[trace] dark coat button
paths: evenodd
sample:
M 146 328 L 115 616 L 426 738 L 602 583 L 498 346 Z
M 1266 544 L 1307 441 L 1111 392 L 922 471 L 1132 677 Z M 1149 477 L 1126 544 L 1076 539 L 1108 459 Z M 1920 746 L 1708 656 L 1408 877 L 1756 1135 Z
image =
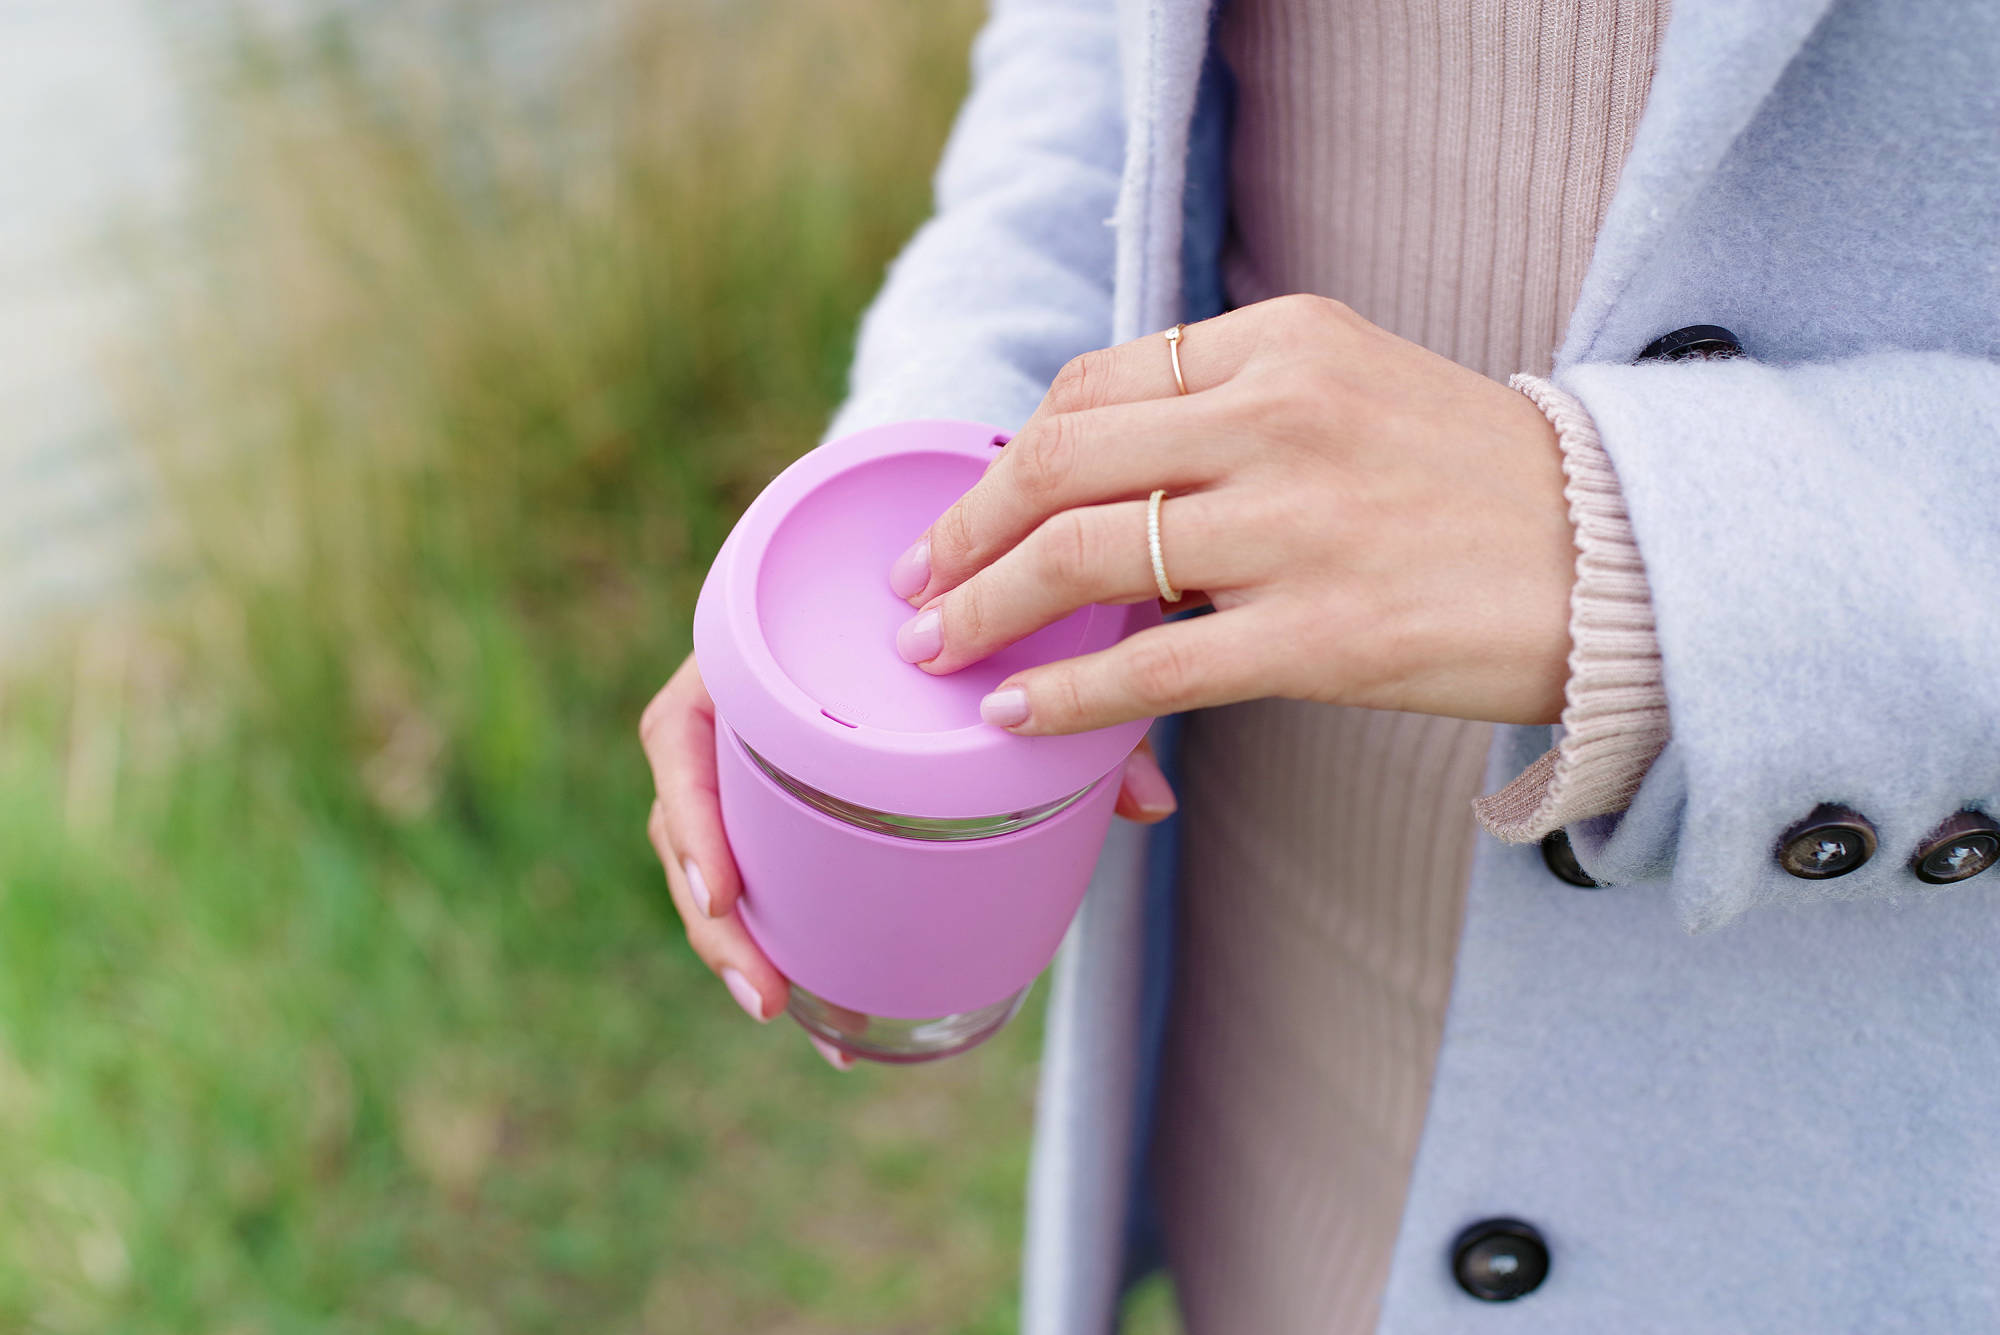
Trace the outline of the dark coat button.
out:
M 1531 1225 L 1516 1219 L 1498 1218 L 1473 1223 L 1459 1234 L 1452 1246 L 1452 1271 L 1460 1287 L 1472 1297 L 1489 1302 L 1512 1301 L 1533 1292 L 1545 1279 L 1550 1269 L 1550 1254 L 1539 1232 Z
M 1705 359 L 1743 356 L 1742 346 L 1734 334 L 1726 328 L 1715 325 L 1690 325 L 1663 335 L 1643 348 L 1636 361 L 1658 360 L 1677 361 L 1696 358 Z
M 1559 878 L 1572 885 L 1584 888 L 1602 888 L 1602 884 L 1590 876 L 1581 866 L 1575 854 L 1566 830 L 1559 829 L 1545 836 L 1541 842 L 1542 855 L 1548 869 Z
M 1981 812 L 1967 810 L 1956 813 L 1926 837 L 1911 861 L 1912 870 L 1920 880 L 1930 884 L 1950 884 L 1968 879 L 1985 871 L 2000 859 L 2000 824 Z
M 1878 844 L 1874 828 L 1866 818 L 1846 807 L 1823 803 L 1784 833 L 1779 842 L 1778 861 L 1790 875 L 1807 879 L 1831 879 L 1855 871 L 1872 857 Z

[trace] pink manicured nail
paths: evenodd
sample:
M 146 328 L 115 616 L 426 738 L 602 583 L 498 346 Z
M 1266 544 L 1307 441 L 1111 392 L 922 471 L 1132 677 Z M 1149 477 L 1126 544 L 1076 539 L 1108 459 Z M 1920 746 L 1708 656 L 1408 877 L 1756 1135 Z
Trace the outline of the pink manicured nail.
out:
M 1177 808 L 1177 801 L 1165 777 L 1154 760 L 1142 752 L 1134 752 L 1125 762 L 1122 775 L 1122 786 L 1136 807 L 1145 814 L 1156 816 L 1171 814 Z
M 936 657 L 942 649 L 941 613 L 935 610 L 921 612 L 903 624 L 897 632 L 896 645 L 899 655 L 908 663 L 922 663 Z
M 712 917 L 710 892 L 698 867 L 691 858 L 683 861 L 683 868 L 690 894 L 699 912 L 705 917 Z
M 809 1041 L 826 1061 L 837 1070 L 844 1071 L 851 1069 L 855 1058 L 816 1035 L 808 1034 Z
M 721 971 L 721 978 L 733 997 L 746 1013 L 761 1023 L 767 1022 L 767 1018 L 763 1013 L 762 997 L 741 972 L 733 967 L 724 967 Z
M 1028 701 L 1024 690 L 1017 688 L 1005 688 L 988 694 L 981 700 L 980 713 L 983 722 L 1000 727 L 1013 727 L 1025 722 L 1029 715 Z
M 914 597 L 928 585 L 931 576 L 930 545 L 927 537 L 920 539 L 896 559 L 890 573 L 890 586 L 897 596 L 906 599 Z

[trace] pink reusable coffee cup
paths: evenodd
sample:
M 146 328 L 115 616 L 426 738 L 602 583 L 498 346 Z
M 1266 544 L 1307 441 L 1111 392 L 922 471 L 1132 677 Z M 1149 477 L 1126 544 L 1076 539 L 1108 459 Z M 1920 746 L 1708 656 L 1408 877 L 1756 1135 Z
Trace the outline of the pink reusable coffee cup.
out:
M 979 700 L 1016 670 L 1105 648 L 1160 618 L 1155 602 L 1084 608 L 978 664 L 935 677 L 899 658 L 894 635 L 915 610 L 891 591 L 887 575 L 895 558 L 984 473 L 1006 438 L 989 425 L 914 420 L 865 430 L 823 445 L 791 465 L 750 505 L 721 549 L 697 601 L 695 653 L 717 711 L 716 745 L 722 820 L 745 887 L 738 911 L 754 940 L 792 983 L 790 1014 L 811 1033 L 853 1055 L 889 1062 L 923 1061 L 965 1050 L 1003 1027 L 1052 956 L 1077 908 L 1108 830 L 1123 760 L 1145 733 L 1147 720 L 1065 737 L 1021 738 L 980 721 Z

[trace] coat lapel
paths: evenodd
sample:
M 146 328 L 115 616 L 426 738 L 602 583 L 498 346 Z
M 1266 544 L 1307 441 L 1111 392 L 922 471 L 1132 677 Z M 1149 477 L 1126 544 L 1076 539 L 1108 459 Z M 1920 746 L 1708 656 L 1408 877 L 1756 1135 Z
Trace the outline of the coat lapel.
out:
M 1832 0 L 1677 0 L 1659 55 L 1646 109 L 1604 222 L 1556 364 L 1628 358 L 1638 349 L 1612 346 L 1604 336 L 1607 320 L 1624 290 L 1718 165 L 1830 6 Z
M 1122 342 L 1181 319 L 1179 309 L 1182 217 L 1190 132 L 1203 61 L 1207 53 L 1213 0 L 1118 0 L 1127 128 L 1127 153 L 1116 218 L 1118 233 L 1114 310 L 1114 339 Z

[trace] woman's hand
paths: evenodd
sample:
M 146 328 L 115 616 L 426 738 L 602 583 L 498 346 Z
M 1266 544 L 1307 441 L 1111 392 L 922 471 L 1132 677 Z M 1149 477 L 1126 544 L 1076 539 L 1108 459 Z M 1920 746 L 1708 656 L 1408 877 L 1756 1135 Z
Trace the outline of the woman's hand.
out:
M 1140 717 L 1273 695 L 1507 722 L 1554 722 L 1563 706 L 1575 550 L 1555 432 L 1527 397 L 1374 326 L 1336 302 L 1297 295 L 1257 304 L 1187 328 L 1179 348 L 1189 394 L 1178 395 L 1167 343 L 1158 334 L 1076 359 L 1060 374 L 1039 409 L 982 478 L 896 564 L 891 583 L 920 610 L 897 637 L 904 656 L 932 673 L 950 673 L 1086 604 L 1157 597 L 1147 541 L 1147 496 L 1164 487 L 1160 542 L 1169 579 L 1188 605 L 1209 602 L 1215 611 L 1145 631 L 1104 651 L 1019 672 L 989 695 L 981 713 L 1018 734 L 1070 733 Z
M 764 1023 L 785 1011 L 790 984 L 754 943 L 736 911 L 742 885 L 724 834 L 717 787 L 714 704 L 690 655 L 648 705 L 639 722 L 640 739 L 653 774 L 656 792 L 647 830 L 667 876 L 671 897 L 697 955 L 724 983 L 733 998 L 752 1017 Z M 1161 820 L 1174 811 L 1175 800 L 1148 747 L 1143 746 L 1126 761 L 1116 809 L 1119 815 L 1147 824 Z M 853 1059 L 808 1034 L 823 1057 L 839 1069 L 848 1069 Z
M 648 820 L 648 833 L 665 871 L 672 900 L 697 956 L 722 980 L 737 1003 L 754 1018 L 765 1023 L 787 1008 L 789 984 L 751 939 L 735 911 L 741 884 L 721 823 L 715 755 L 715 708 L 690 655 L 650 702 L 641 716 L 638 733 L 654 778 L 656 795 Z

